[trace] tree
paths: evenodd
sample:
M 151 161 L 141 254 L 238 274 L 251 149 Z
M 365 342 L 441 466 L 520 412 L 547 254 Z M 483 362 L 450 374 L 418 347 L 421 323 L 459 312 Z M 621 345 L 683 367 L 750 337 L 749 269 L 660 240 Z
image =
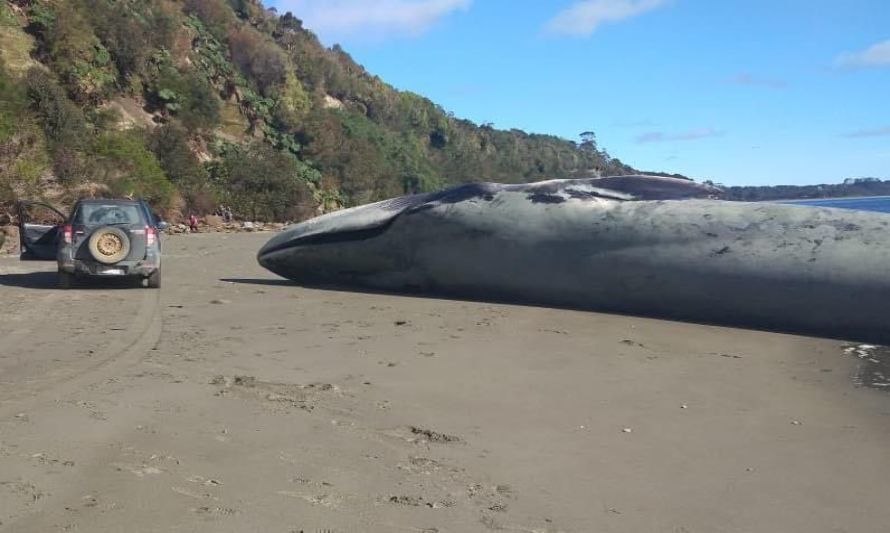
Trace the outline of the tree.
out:
M 286 59 L 279 49 L 272 42 L 265 39 L 257 32 L 251 28 L 238 28 L 229 34 L 229 45 L 233 62 L 244 74 L 255 82 L 258 90 L 265 95 L 269 95 L 272 89 L 285 81 L 287 69 Z
M 130 75 L 144 75 L 150 57 L 157 49 L 170 49 L 176 29 L 176 24 L 171 16 L 158 9 L 145 4 L 134 4 L 104 0 L 88 0 L 88 4 L 92 10 L 103 13 L 103 17 L 96 17 L 93 21 L 96 32 L 102 43 L 110 53 L 120 75 L 125 79 Z
M 229 4 L 238 16 L 239 17 L 246 20 L 251 18 L 253 14 L 254 5 L 251 1 L 247 0 L 229 0 Z
M 594 152 L 597 150 L 597 142 L 595 133 L 592 131 L 585 131 L 580 134 L 581 139 L 581 143 L 580 145 L 583 150 Z
M 40 15 L 36 24 L 36 32 L 40 40 L 40 53 L 58 75 L 74 100 L 82 104 L 95 104 L 108 96 L 117 78 L 117 71 L 108 51 L 95 34 L 91 25 L 73 3 L 66 2 L 35 4 L 35 9 Z
M 193 71 L 189 71 L 183 74 L 165 59 L 160 66 L 150 89 L 149 105 L 163 110 L 179 118 L 187 129 L 192 131 L 200 129 L 209 129 L 219 124 L 221 103 L 219 98 L 206 79 Z
M 40 182 L 48 165 L 45 142 L 34 116 L 28 108 L 29 101 L 25 89 L 19 81 L 10 76 L 0 60 L 0 214 L 9 207 L 19 194 L 32 195 L 39 195 L 44 192 Z
M 303 21 L 293 15 L 292 12 L 289 11 L 279 18 L 279 28 L 286 31 L 297 32 L 303 29 Z
M 224 40 L 228 33 L 235 23 L 235 16 L 230 6 L 223 0 L 185 0 L 186 11 L 197 16 L 217 39 Z
M 148 133 L 147 138 L 148 147 L 155 155 L 159 164 L 171 182 L 181 193 L 186 204 L 186 210 L 192 212 L 209 212 L 217 205 L 215 192 L 211 187 L 207 170 L 197 158 L 189 145 L 189 135 L 185 129 L 174 123 L 169 123 Z
M 306 114 L 310 111 L 312 104 L 310 96 L 300 82 L 293 73 L 287 73 L 284 84 L 275 91 L 276 102 L 274 112 L 276 126 L 287 132 L 293 132 L 297 130 Z
M 109 187 L 113 194 L 145 198 L 158 208 L 165 209 L 171 207 L 175 191 L 155 156 L 145 145 L 143 132 L 136 130 L 120 132 L 107 132 L 97 138 L 94 150 L 94 178 Z
M 313 197 L 307 182 L 319 179 L 317 172 L 289 155 L 262 143 L 256 143 L 245 149 L 236 149 L 228 152 L 223 163 L 228 192 L 232 203 L 238 212 L 254 220 L 283 220 L 297 218 L 304 218 L 306 213 L 312 212 L 314 205 Z
M 216 126 L 220 123 L 220 99 L 205 79 L 195 73 L 189 73 L 184 78 L 185 85 L 183 105 L 178 114 L 184 125 L 190 130 L 203 129 L 209 129 Z
M 54 79 L 43 69 L 34 67 L 27 72 L 25 79 L 25 83 L 31 107 L 39 118 L 46 136 L 52 145 L 57 146 L 77 147 L 82 145 L 88 134 L 86 121 L 81 110 L 68 99 L 64 91 Z
M 21 117 L 25 112 L 27 108 L 27 96 L 22 86 L 9 76 L 0 58 L 0 142 L 5 141 L 14 135 L 18 128 Z

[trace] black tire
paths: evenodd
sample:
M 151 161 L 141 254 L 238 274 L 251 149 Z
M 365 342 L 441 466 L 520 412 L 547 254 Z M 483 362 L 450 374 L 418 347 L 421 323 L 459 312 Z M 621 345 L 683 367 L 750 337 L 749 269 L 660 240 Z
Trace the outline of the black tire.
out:
M 148 276 L 147 281 L 147 285 L 146 283 L 147 288 L 156 289 L 161 289 L 161 270 L 157 268 L 152 274 Z
M 58 273 L 58 284 L 59 288 L 64 289 L 69 289 L 73 287 L 75 279 L 74 280 L 74 275 L 68 272 L 60 271 Z
M 124 231 L 119 228 L 111 226 L 95 229 L 90 236 L 88 243 L 88 248 L 91 256 L 100 263 L 107 265 L 115 264 L 125 259 L 129 255 L 131 244 L 129 237 Z

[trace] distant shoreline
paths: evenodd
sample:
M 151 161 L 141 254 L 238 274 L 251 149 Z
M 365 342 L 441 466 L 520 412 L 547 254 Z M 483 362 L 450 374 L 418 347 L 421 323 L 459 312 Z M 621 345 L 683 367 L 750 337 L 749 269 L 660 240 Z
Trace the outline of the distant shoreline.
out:
M 890 200 L 890 195 L 879 195 L 877 196 L 859 196 L 837 197 L 811 198 L 783 199 L 760 200 L 759 202 L 767 202 L 798 203 L 804 202 L 827 201 L 852 200 L 886 199 Z

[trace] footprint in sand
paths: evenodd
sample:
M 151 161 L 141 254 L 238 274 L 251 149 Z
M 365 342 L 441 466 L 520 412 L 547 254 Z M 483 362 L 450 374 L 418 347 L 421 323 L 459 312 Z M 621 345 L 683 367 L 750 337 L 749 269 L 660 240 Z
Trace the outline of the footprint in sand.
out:
M 326 383 L 314 383 L 306 385 L 287 383 L 261 381 L 251 376 L 237 376 L 230 378 L 223 376 L 217 376 L 211 380 L 210 384 L 221 386 L 216 395 L 221 397 L 230 396 L 258 401 L 272 410 L 289 410 L 293 408 L 312 412 L 323 395 L 343 396 L 338 386 Z

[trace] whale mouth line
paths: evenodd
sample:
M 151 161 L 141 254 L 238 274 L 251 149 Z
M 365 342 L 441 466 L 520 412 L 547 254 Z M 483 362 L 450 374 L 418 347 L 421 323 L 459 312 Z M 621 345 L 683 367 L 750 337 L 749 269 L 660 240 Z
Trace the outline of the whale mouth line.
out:
M 335 244 L 340 243 L 367 240 L 378 236 L 386 232 L 398 216 L 395 216 L 384 223 L 379 225 L 363 229 L 358 229 L 335 232 L 321 233 L 313 234 L 297 238 L 269 248 L 261 250 L 259 256 L 261 258 L 277 252 L 302 246 L 313 245 Z
M 279 235 L 264 246 L 258 253 L 258 258 L 261 262 L 264 257 L 274 253 L 303 246 L 333 244 L 366 240 L 379 236 L 387 230 L 399 216 L 427 203 L 432 194 L 419 194 L 387 200 L 381 202 L 335 212 L 299 224 Z M 287 234 L 300 233 L 288 239 Z
M 356 208 L 366 210 L 374 210 L 379 214 L 386 214 L 385 218 L 373 218 L 363 227 L 349 227 L 342 229 L 331 228 L 327 230 L 316 231 L 297 236 L 279 244 L 263 248 L 258 255 L 259 260 L 274 253 L 303 246 L 333 244 L 366 240 L 377 237 L 386 232 L 398 218 L 404 215 L 428 209 L 440 204 L 453 204 L 475 199 L 492 201 L 495 193 L 502 187 L 489 183 L 469 183 L 455 188 L 433 193 L 424 193 L 395 198 Z M 345 211 L 331 213 L 338 217 L 346 215 Z

